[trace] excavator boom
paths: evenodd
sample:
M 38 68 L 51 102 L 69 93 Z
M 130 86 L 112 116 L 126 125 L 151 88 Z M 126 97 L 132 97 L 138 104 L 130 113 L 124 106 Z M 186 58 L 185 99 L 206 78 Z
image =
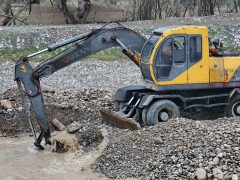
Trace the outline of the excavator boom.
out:
M 146 40 L 143 36 L 136 32 L 132 30 L 125 27 L 118 23 L 115 27 L 109 26 L 115 23 L 109 23 L 101 28 L 92 31 L 69 39 L 64 41 L 57 44 L 52 45 L 45 49 L 22 58 L 16 63 L 15 68 L 15 79 L 17 83 L 20 93 L 23 105 L 30 122 L 32 129 L 34 135 L 35 132 L 30 119 L 30 112 L 28 107 L 26 103 L 25 92 L 30 100 L 32 108 L 35 114 L 41 130 L 39 137 L 35 137 L 35 146 L 41 149 L 45 149 L 41 145 L 42 138 L 45 138 L 45 142 L 50 145 L 50 132 L 48 122 L 45 115 L 44 106 L 43 96 L 41 91 L 40 78 L 48 76 L 61 69 L 81 60 L 83 58 L 96 53 L 105 49 L 116 47 L 120 47 L 123 53 L 127 55 L 136 65 L 140 66 L 140 58 L 138 54 L 140 54 L 144 45 Z M 72 43 L 75 43 L 72 47 L 63 53 L 44 62 L 38 66 L 34 70 L 31 66 L 29 62 L 29 58 L 33 57 L 45 52 L 49 52 Z

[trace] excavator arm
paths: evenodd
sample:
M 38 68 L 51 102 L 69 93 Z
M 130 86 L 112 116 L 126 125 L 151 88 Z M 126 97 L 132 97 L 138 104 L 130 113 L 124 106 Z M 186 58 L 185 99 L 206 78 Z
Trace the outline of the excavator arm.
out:
M 16 63 L 15 68 L 15 79 L 17 83 L 20 93 L 22 102 L 35 138 L 35 146 L 40 149 L 44 149 L 40 142 L 45 139 L 46 144 L 50 144 L 50 131 L 48 123 L 45 113 L 44 108 L 44 104 L 43 97 L 41 92 L 40 79 L 44 77 L 48 76 L 59 70 L 88 56 L 96 53 L 105 49 L 116 47 L 120 47 L 123 53 L 129 57 L 136 65 L 140 66 L 140 59 L 139 55 L 146 41 L 144 37 L 138 33 L 132 30 L 125 27 L 118 23 L 116 27 L 109 26 L 115 23 L 109 23 L 101 28 L 92 31 L 69 39 L 57 44 L 52 45 L 47 48 L 43 50 L 27 56 L 28 57 L 23 57 Z M 34 69 L 30 66 L 29 59 L 32 57 L 48 51 L 48 52 L 53 51 L 59 48 L 74 43 L 74 45 L 69 49 L 63 53 L 44 62 L 38 66 Z M 29 98 L 33 110 L 35 114 L 37 120 L 40 126 L 41 133 L 37 138 L 35 131 L 30 118 L 31 114 L 28 105 L 27 106 L 25 95 Z

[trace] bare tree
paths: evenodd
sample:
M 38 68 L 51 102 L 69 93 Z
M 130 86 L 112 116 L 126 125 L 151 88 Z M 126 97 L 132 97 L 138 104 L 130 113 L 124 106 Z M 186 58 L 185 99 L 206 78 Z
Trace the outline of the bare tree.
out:
M 9 22 L 10 20 L 11 22 L 11 0 L 1 0 L 0 4 L 1 6 L 0 10 L 1 8 L 2 10 L 0 18 L 1 16 L 1 25 L 6 26 Z
M 238 13 L 238 4 L 237 0 L 234 0 L 234 4 L 235 12 Z
M 180 7 L 180 0 L 172 0 L 173 14 L 174 17 L 180 17 L 180 12 L 181 8 Z
M 78 5 L 77 12 L 78 10 L 77 16 L 77 20 L 75 20 L 79 23 L 81 23 L 81 24 L 86 22 L 86 20 L 91 8 L 91 2 L 90 0 L 86 0 L 80 1 L 80 0 L 78 1 Z
M 60 0 L 58 4 L 58 7 L 62 10 L 63 14 L 67 17 L 67 24 L 76 24 L 76 20 L 73 14 L 69 12 L 67 2 L 67 0 Z
M 74 14 L 70 11 L 69 10 L 68 3 L 67 1 L 69 0 L 57 0 L 57 3 L 59 8 L 67 18 L 67 24 L 74 24 L 81 23 L 85 23 L 88 15 L 90 11 L 91 7 L 91 0 L 78 0 L 77 14 L 75 17 Z

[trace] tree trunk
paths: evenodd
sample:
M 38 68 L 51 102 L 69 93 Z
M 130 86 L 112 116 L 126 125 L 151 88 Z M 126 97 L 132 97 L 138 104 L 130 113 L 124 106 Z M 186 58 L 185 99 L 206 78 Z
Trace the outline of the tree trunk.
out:
M 197 0 L 198 14 L 198 16 L 202 16 L 203 14 L 202 1 L 201 0 Z
M 210 15 L 214 15 L 214 5 L 213 0 L 208 0 L 209 10 Z
M 91 9 L 91 1 L 86 1 L 88 0 L 83 1 L 79 0 L 78 2 L 77 15 L 77 23 L 82 23 L 80 24 L 86 23 L 86 20 Z
M 3 0 L 0 2 L 1 8 L 6 15 L 8 15 L 10 13 L 11 5 L 11 0 Z
M 133 6 L 132 19 L 131 17 L 132 21 L 136 20 L 136 16 L 135 18 L 136 14 L 136 0 L 133 0 Z M 130 2 L 132 0 L 129 0 L 129 4 Z
M 148 18 L 148 12 L 149 12 L 148 8 L 148 4 L 147 0 L 143 0 L 143 6 L 141 7 L 143 7 L 141 11 L 142 11 L 142 20 L 148 20 L 149 16 Z
M 70 13 L 67 6 L 67 0 L 61 0 L 61 5 L 63 13 L 70 21 L 67 21 L 67 24 L 76 24 L 77 21 L 76 20 L 73 14 Z
M 1 11 L 0 13 L 4 15 L 5 16 L 0 16 L 0 25 L 5 26 L 11 21 L 11 16 L 10 18 L 11 14 L 11 0 L 2 0 L 0 3 L 1 7 L 0 9 L 2 9 L 2 13 Z
M 236 0 L 234 0 L 234 2 L 235 12 L 238 13 L 238 4 Z
M 176 17 L 180 17 L 180 9 L 181 11 L 180 6 L 180 0 L 173 0 L 173 15 Z

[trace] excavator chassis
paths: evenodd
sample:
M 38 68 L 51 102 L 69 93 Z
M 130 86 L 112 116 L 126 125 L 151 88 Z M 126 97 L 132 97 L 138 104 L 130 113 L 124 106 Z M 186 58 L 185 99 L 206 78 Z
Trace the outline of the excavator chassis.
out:
M 132 130 L 136 130 L 140 129 L 142 125 L 145 126 L 151 126 L 156 124 L 159 122 L 164 122 L 170 119 L 180 117 L 180 110 L 187 110 L 193 108 L 218 108 L 223 109 L 226 116 L 240 116 L 240 103 L 238 103 L 240 99 L 240 88 L 230 88 L 228 87 L 220 89 L 208 88 L 195 90 L 197 89 L 180 90 L 174 90 L 158 91 L 153 88 L 149 87 L 141 86 L 129 86 L 118 89 L 114 97 L 116 112 L 110 112 L 106 110 L 100 110 L 103 116 L 103 120 L 111 124 L 120 128 L 128 129 Z

